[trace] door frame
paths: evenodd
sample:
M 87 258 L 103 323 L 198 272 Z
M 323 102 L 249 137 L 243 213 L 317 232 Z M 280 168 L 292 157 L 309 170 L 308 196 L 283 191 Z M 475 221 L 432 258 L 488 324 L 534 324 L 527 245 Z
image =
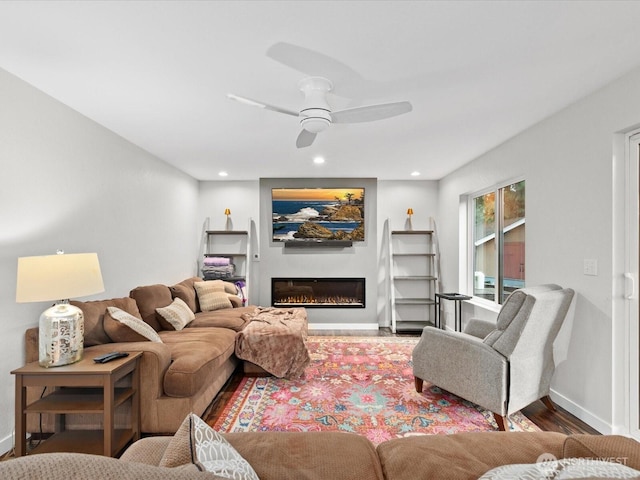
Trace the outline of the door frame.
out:
M 640 256 L 639 226 L 640 202 L 640 130 L 636 130 L 626 134 L 625 159 L 625 232 L 624 271 L 625 326 L 627 342 L 625 365 L 625 388 L 627 395 L 626 416 L 628 433 L 635 438 L 640 440 L 640 340 L 638 286 L 638 275 Z
M 601 432 L 632 436 L 640 441 L 640 413 L 638 409 L 638 401 L 640 385 L 640 341 L 638 337 L 639 308 L 638 303 L 638 251 L 640 247 L 638 219 L 640 196 L 640 169 L 638 158 L 640 147 L 640 123 L 613 135 L 612 177 L 612 218 L 613 222 L 612 255 L 612 368 L 611 372 L 612 412 L 610 428 Z

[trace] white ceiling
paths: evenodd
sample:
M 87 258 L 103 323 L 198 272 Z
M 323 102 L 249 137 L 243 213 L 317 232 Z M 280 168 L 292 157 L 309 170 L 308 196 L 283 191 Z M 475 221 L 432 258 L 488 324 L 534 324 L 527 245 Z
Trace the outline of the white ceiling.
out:
M 1 1 L 0 6 L 0 66 L 141 147 L 201 180 L 219 180 L 218 171 L 227 170 L 229 181 L 265 177 L 376 177 L 382 179 L 438 179 L 576 100 L 596 90 L 640 64 L 640 1 L 458 1 L 454 2 L 414 1 L 107 1 Z M 297 150 L 298 118 L 236 103 L 225 96 L 230 92 L 299 111 L 302 99 L 296 83 L 306 75 L 265 56 L 268 47 L 282 41 L 321 53 L 346 64 L 368 81 L 360 99 L 329 96 L 333 109 L 408 99 L 413 105 L 412 113 L 372 123 L 331 125 L 310 148 Z M 316 155 L 325 156 L 326 164 L 317 167 L 311 160 Z M 336 82 L 336 94 L 354 87 Z M 421 171 L 421 177 L 410 177 L 412 171 Z

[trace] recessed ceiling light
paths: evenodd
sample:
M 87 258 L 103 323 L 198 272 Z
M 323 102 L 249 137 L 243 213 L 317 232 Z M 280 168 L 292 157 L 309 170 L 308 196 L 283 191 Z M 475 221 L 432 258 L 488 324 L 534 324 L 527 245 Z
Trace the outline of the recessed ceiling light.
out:
M 314 158 L 313 161 L 316 164 L 323 164 L 325 161 L 326 160 L 322 157 L 318 156 Z
M 419 176 L 420 174 L 420 172 L 416 171 L 414 171 L 409 175 L 414 176 Z
M 228 173 L 225 171 L 220 171 L 218 174 L 219 176 L 224 177 L 228 176 Z

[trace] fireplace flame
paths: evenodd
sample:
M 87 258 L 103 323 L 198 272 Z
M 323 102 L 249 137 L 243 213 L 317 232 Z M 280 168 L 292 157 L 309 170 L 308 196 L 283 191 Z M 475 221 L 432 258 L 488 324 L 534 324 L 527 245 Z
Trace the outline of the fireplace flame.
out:
M 278 298 L 275 303 L 278 304 L 327 304 L 334 305 L 357 304 L 363 304 L 358 298 L 342 296 L 318 296 L 297 295 L 293 296 L 286 296 Z

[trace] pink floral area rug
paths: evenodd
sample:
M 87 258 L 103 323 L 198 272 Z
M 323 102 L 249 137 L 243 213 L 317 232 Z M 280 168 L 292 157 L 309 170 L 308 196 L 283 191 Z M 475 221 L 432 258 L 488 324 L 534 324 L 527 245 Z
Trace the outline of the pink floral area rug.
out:
M 222 432 L 271 431 L 340 431 L 351 432 L 366 436 L 375 444 L 394 438 L 413 435 L 484 431 L 494 431 L 498 429 L 491 412 L 427 383 L 422 393 L 416 393 L 412 374 L 411 353 L 418 339 L 395 337 L 330 337 L 310 336 L 307 341 L 312 363 L 307 367 L 304 378 L 296 380 L 279 379 L 274 377 L 244 377 L 212 427 Z M 510 429 L 520 431 L 540 431 L 538 427 L 520 413 L 510 416 Z

